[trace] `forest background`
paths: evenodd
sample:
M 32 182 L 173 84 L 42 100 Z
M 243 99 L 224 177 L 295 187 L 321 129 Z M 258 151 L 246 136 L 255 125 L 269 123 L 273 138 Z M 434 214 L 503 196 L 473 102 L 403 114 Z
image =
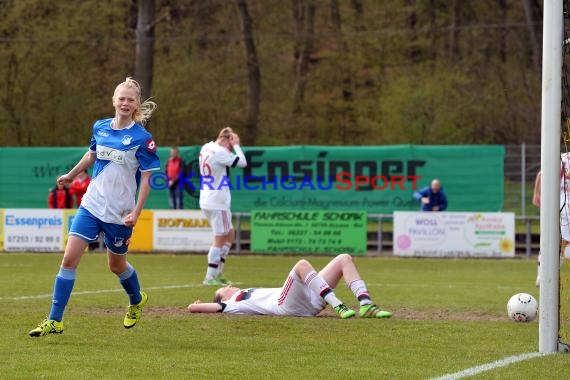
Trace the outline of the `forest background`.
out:
M 57 0 L 0 0 L 0 146 L 88 146 L 93 121 L 113 116 L 111 97 L 116 85 L 130 75 L 141 82 L 145 97 L 151 97 L 159 106 L 148 126 L 160 146 L 201 144 L 215 137 L 220 128 L 230 124 L 241 136 L 243 145 L 274 145 L 307 144 L 332 145 L 439 144 L 539 144 L 540 138 L 542 1 L 534 0 Z

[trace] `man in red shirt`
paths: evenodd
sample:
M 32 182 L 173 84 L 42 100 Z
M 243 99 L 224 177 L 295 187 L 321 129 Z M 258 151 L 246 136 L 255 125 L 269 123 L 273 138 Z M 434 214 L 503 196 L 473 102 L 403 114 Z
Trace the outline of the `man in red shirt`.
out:
M 184 173 L 185 164 L 182 158 L 180 157 L 178 147 L 172 147 L 170 153 L 170 158 L 167 160 L 165 170 L 169 180 L 168 186 L 169 194 L 169 204 L 172 209 L 183 209 L 183 189 L 180 188 L 179 183 L 179 179 L 180 173 Z
M 58 183 L 55 188 L 50 188 L 48 192 L 48 207 L 51 208 L 58 209 L 73 208 L 73 200 L 71 195 L 68 189 L 65 185 Z
M 78 207 L 80 206 L 83 195 L 85 194 L 89 185 L 91 178 L 85 170 L 79 174 L 72 182 L 69 189 L 70 194 L 75 197 L 75 206 Z

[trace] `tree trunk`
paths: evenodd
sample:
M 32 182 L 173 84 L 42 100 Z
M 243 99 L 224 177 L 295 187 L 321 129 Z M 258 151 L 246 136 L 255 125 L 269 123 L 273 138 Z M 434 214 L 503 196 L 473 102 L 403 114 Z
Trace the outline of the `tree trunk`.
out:
M 536 0 L 523 0 L 523 4 L 527 22 L 527 26 L 530 36 L 530 42 L 533 54 L 533 66 L 536 72 L 539 72 L 541 65 L 540 61 L 541 57 L 541 25 L 542 17 L 540 4 L 538 4 Z
M 418 46 L 417 18 L 416 7 L 416 0 L 405 0 L 405 4 L 409 10 L 407 20 L 407 26 L 409 29 L 409 35 L 410 35 L 408 48 L 407 49 L 407 55 L 411 62 L 415 63 L 420 60 L 420 50 Z
M 294 71 L 296 71 L 297 62 L 301 54 L 302 46 L 301 36 L 303 36 L 304 28 L 304 0 L 292 0 L 293 19 L 295 24 L 295 36 L 293 56 L 295 61 Z
M 497 1 L 499 8 L 499 13 L 501 17 L 501 23 L 503 27 L 500 31 L 500 37 L 498 53 L 499 51 L 499 57 L 502 63 L 505 63 L 507 58 L 507 36 L 508 32 L 507 27 L 508 21 L 508 6 L 506 0 L 499 0 Z
M 339 134 L 342 141 L 347 141 L 350 131 L 354 131 L 355 118 L 353 112 L 352 102 L 354 98 L 354 79 L 351 70 L 351 62 L 349 56 L 349 47 L 346 41 L 343 37 L 342 28 L 342 21 L 339 8 L 338 0 L 331 0 L 330 6 L 331 14 L 331 19 L 338 48 L 339 54 L 338 65 L 340 69 L 342 82 L 341 87 L 343 103 L 342 113 L 344 117 L 341 123 L 339 123 Z
M 348 45 L 344 39 L 342 33 L 342 23 L 338 4 L 338 0 L 331 0 L 330 9 L 331 7 L 331 19 L 341 58 L 339 64 L 341 68 L 343 79 L 343 99 L 347 101 L 351 101 L 353 97 L 353 81 L 349 67 L 350 63 L 348 55 L 349 49 Z
M 248 79 L 248 98 L 247 111 L 246 128 L 244 136 L 244 142 L 250 145 L 254 145 L 257 137 L 257 126 L 261 95 L 261 76 L 253 34 L 253 23 L 248 8 L 247 0 L 235 0 L 238 7 L 242 30 L 245 51 Z
M 452 6 L 452 23 L 450 33 L 449 53 L 449 57 L 450 61 L 454 61 L 459 57 L 460 53 L 459 44 L 460 28 L 462 23 L 461 18 L 462 0 L 454 0 Z
M 364 8 L 362 2 L 362 0 L 351 0 L 351 4 L 355 12 L 355 29 L 361 31 L 359 30 L 364 30 L 364 27 L 362 17 L 364 13 Z
M 499 31 L 499 39 L 497 42 L 498 46 L 493 50 L 497 50 L 499 61 L 497 68 L 498 73 L 497 78 L 500 83 L 508 114 L 513 115 L 506 126 L 495 132 L 504 135 L 503 139 L 507 139 L 511 136 L 518 136 L 514 138 L 518 141 L 523 134 L 524 129 L 519 129 L 521 115 L 516 112 L 517 107 L 517 103 L 512 94 L 510 86 L 512 73 L 508 69 L 506 64 L 507 58 L 507 26 L 509 21 L 508 16 L 508 7 L 507 0 L 497 0 L 498 12 L 500 16 L 500 24 L 502 27 Z M 526 140 L 524 136 L 522 141 Z
M 438 55 L 438 47 L 437 45 L 439 33 L 437 25 L 437 19 L 438 13 L 437 0 L 429 0 L 429 4 L 428 6 L 427 13 L 429 20 L 429 26 L 430 49 L 428 55 L 427 53 L 428 62 L 433 71 L 435 69 Z
M 149 98 L 151 93 L 153 70 L 154 44 L 154 29 L 155 7 L 155 0 L 138 0 L 138 10 L 136 32 L 136 47 L 135 70 L 134 76 L 141 86 L 141 96 L 143 101 Z
M 297 33 L 297 38 L 299 49 L 296 63 L 295 78 L 295 86 L 293 98 L 293 114 L 300 114 L 304 98 L 307 81 L 307 76 L 309 69 L 309 62 L 312 51 L 313 53 L 314 35 L 314 29 L 315 7 L 313 0 L 295 0 L 294 5 L 296 9 L 294 9 L 294 16 L 296 17 Z

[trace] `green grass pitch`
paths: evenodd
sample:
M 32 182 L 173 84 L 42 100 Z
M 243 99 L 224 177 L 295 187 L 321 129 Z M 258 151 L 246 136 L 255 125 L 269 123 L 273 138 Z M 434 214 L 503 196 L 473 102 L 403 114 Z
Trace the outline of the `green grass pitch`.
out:
M 49 312 L 53 284 L 62 254 L 0 254 L 0 378 L 5 379 L 296 379 L 427 379 L 453 373 L 508 357 L 538 351 L 538 321 L 524 324 L 512 322 L 506 317 L 506 301 L 517 292 L 529 292 L 538 298 L 539 293 L 534 284 L 536 269 L 534 260 L 355 258 L 356 263 L 375 301 L 395 314 L 390 320 L 351 319 L 342 321 L 327 311 L 315 318 L 213 315 L 189 315 L 185 307 L 195 299 L 211 300 L 214 288 L 200 285 L 206 266 L 206 255 L 130 254 L 128 259 L 136 267 L 142 284 L 149 296 L 149 302 L 138 325 L 128 330 L 121 327 L 128 300 L 116 278 L 106 267 L 106 254 L 86 253 L 78 270 L 76 284 L 64 317 L 64 334 L 31 339 L 28 334 Z M 229 256 L 225 275 L 243 287 L 280 287 L 297 256 Z M 554 379 L 570 377 L 570 354 L 557 354 L 523 361 L 476 375 L 476 379 Z M 342 282 L 336 292 L 349 306 L 356 307 L 357 301 Z M 307 257 L 317 268 L 321 268 L 329 257 Z

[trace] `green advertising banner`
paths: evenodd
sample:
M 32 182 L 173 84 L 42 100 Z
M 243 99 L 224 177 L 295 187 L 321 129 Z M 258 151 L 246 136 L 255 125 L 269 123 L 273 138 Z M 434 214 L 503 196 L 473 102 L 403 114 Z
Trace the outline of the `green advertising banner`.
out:
M 251 251 L 262 253 L 306 253 L 332 255 L 336 255 L 340 253 L 349 253 L 353 255 L 365 255 L 367 246 L 367 216 L 365 211 L 332 211 L 266 210 L 257 210 L 252 212 L 251 221 Z
M 88 149 L 87 147 L 57 147 L 35 148 L 0 148 L 0 208 L 47 208 L 48 190 L 54 186 L 57 177 L 67 172 L 76 165 Z M 145 208 L 154 209 L 168 209 L 168 195 L 166 190 L 151 191 Z M 185 160 L 188 168 L 197 167 L 198 147 L 180 147 L 180 153 Z M 198 208 L 197 194 L 195 194 L 189 189 L 184 198 L 186 208 L 193 209 Z M 162 171 L 170 154 L 170 147 L 159 147 L 157 151 L 160 158 Z
M 440 179 L 448 198 L 449 206 L 448 211 L 502 211 L 504 196 L 504 157 L 505 151 L 503 146 L 429 146 L 399 145 L 395 146 L 357 146 L 349 147 L 301 146 L 245 149 L 249 167 L 242 169 L 231 169 L 231 176 L 234 187 L 232 195 L 232 210 L 247 212 L 258 209 L 347 210 L 365 210 L 369 213 L 391 213 L 397 210 L 419 211 L 420 204 L 412 196 L 415 189 L 429 185 L 434 178 Z
M 235 168 L 230 169 L 230 182 L 225 183 L 232 188 L 232 212 L 250 212 L 257 209 L 286 210 L 296 209 L 309 210 L 364 210 L 370 213 L 391 213 L 395 211 L 416 211 L 420 204 L 411 197 L 415 189 L 429 185 L 433 178 L 440 179 L 449 200 L 449 211 L 502 211 L 504 194 L 504 146 L 431 146 L 397 145 L 393 146 L 333 146 L 245 147 L 248 165 L 245 169 Z M 47 208 L 48 189 L 53 186 L 57 176 L 66 172 L 75 165 L 86 151 L 87 147 L 65 148 L 0 148 L 0 208 Z M 200 186 L 198 159 L 200 146 L 180 147 L 180 152 L 186 163 L 185 192 L 184 205 L 186 209 L 197 209 Z M 168 209 L 167 189 L 155 188 L 150 195 L 146 207 L 152 209 Z M 158 151 L 163 171 L 169 153 L 169 147 L 160 147 Z

